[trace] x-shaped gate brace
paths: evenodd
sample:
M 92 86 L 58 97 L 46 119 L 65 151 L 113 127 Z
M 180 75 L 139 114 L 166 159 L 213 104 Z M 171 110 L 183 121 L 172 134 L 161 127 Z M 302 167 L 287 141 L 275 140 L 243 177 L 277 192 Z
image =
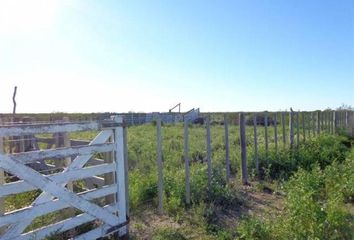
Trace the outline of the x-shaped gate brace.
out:
M 26 182 L 43 191 L 31 205 L 33 207 L 40 204 L 51 202 L 55 196 L 59 202 L 65 202 L 67 205 L 72 206 L 102 221 L 104 229 L 113 229 L 122 222 L 120 217 L 114 214 L 116 212 L 109 209 L 100 207 L 88 201 L 88 199 L 78 195 L 68 190 L 65 186 L 69 180 L 64 183 L 57 182 L 49 176 L 44 176 L 33 169 L 23 164 L 19 159 L 6 155 L 0 154 L 0 167 L 6 171 L 18 176 Z M 32 222 L 36 215 L 33 215 L 18 222 L 11 224 L 8 228 L 6 232 L 2 237 L 3 240 L 12 239 L 21 234 L 28 225 Z M 77 156 L 72 162 L 61 174 L 70 172 L 75 170 L 82 169 L 84 165 L 88 162 L 94 153 Z M 92 146 L 104 143 L 115 133 L 111 130 L 104 130 L 98 134 L 95 139 L 91 141 L 89 145 Z

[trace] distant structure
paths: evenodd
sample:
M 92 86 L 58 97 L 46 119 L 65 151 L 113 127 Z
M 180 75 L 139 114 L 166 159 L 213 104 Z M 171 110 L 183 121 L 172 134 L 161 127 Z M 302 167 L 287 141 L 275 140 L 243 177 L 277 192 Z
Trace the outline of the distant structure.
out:
M 173 108 L 168 111 L 170 112 L 166 112 L 138 113 L 120 113 L 119 115 L 123 116 L 126 124 L 131 125 L 138 125 L 147 123 L 151 122 L 155 120 L 160 116 L 162 122 L 167 123 L 175 123 L 182 122 L 186 119 L 188 122 L 192 122 L 196 119 L 200 117 L 200 110 L 198 107 L 197 109 L 193 108 L 190 110 L 184 113 L 179 111 L 180 112 L 172 112 L 172 110 L 178 106 L 180 107 L 180 104 L 178 104 Z

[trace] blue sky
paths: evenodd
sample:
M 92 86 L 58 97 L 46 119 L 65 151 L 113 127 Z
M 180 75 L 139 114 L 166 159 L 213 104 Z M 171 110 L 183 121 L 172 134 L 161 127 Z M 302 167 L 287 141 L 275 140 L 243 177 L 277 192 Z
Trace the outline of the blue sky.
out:
M 354 105 L 354 0 L 331 1 L 321 0 L 217 1 L 149 1 L 37 0 L 28 1 L 2 0 L 0 6 L 0 112 L 10 112 L 12 108 L 12 93 L 14 85 L 18 85 L 18 112 L 44 112 L 65 111 L 69 112 L 140 111 L 165 111 L 181 101 L 183 111 L 198 106 L 203 111 L 250 111 L 295 109 L 306 110 L 334 108 L 344 103 Z

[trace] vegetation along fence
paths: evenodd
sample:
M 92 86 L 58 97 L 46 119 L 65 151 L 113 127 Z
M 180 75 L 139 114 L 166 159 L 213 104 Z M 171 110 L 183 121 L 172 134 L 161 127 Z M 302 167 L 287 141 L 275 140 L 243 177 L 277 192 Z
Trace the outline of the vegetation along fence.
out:
M 244 113 L 246 112 L 220 114 L 210 113 L 204 113 L 205 123 L 205 146 L 206 158 L 202 157 L 201 161 L 205 161 L 207 165 L 207 169 L 208 189 L 210 190 L 213 176 L 212 159 L 213 154 L 211 134 L 211 126 L 223 126 L 224 130 L 224 146 L 221 148 L 224 149 L 224 161 L 226 182 L 229 182 L 231 175 L 231 168 L 238 168 L 235 166 L 231 166 L 230 151 L 230 144 L 229 140 L 230 136 L 229 125 L 233 125 L 237 127 L 238 135 L 233 141 L 238 141 L 235 145 L 239 148 L 240 158 L 240 174 L 243 184 L 249 184 L 249 179 L 248 152 L 252 150 L 252 160 L 255 167 L 256 175 L 260 175 L 261 170 L 259 160 L 259 149 L 265 150 L 266 161 L 265 166 L 269 165 L 267 157 L 270 151 L 270 144 L 276 153 L 280 147 L 293 149 L 295 150 L 301 141 L 323 134 L 335 134 L 341 131 L 349 131 L 349 135 L 353 135 L 354 124 L 353 111 L 341 111 L 289 112 L 267 112 L 262 112 Z M 157 182 L 158 196 L 158 212 L 163 213 L 164 182 L 163 169 L 163 140 L 161 127 L 163 122 L 158 117 L 156 122 L 157 150 L 157 173 L 158 178 Z M 183 132 L 184 146 L 183 159 L 185 167 L 185 202 L 187 205 L 191 203 L 191 191 L 190 174 L 191 158 L 195 161 L 196 157 L 190 155 L 190 135 L 189 130 L 194 128 L 188 121 L 184 121 Z M 274 136 L 269 136 L 271 132 Z M 261 141 L 263 146 L 259 145 Z
M 113 233 L 125 235 L 127 231 L 127 188 L 125 134 L 122 117 L 113 117 L 112 119 L 103 121 L 73 123 L 66 120 L 54 123 L 0 125 L 0 212 L 0 239 L 42 239 L 51 235 L 61 235 L 63 240 L 74 236 L 77 239 L 95 239 Z M 77 133 L 87 132 L 94 137 L 92 141 L 70 140 L 70 134 Z M 29 200 L 33 202 L 29 205 L 27 204 Z
M 346 129 L 353 135 L 354 120 L 352 111 L 332 111 L 293 112 L 221 113 L 202 113 L 203 120 L 193 125 L 186 117 L 183 123 L 166 124 L 162 115 L 157 115 L 153 124 L 126 127 L 122 117 L 112 117 L 111 119 L 86 122 L 71 122 L 66 118 L 56 122 L 35 124 L 27 123 L 0 123 L 0 239 L 42 239 L 49 235 L 61 236 L 65 239 L 73 237 L 77 239 L 94 239 L 113 233 L 124 235 L 128 232 L 129 209 L 128 192 L 133 193 L 130 197 L 131 209 L 135 208 L 135 198 L 139 198 L 141 192 L 156 199 L 158 212 L 163 214 L 168 194 L 176 194 L 180 189 L 169 190 L 177 182 L 182 183 L 184 204 L 188 205 L 195 201 L 193 194 L 195 187 L 193 176 L 196 164 L 205 166 L 202 170 L 209 191 L 213 183 L 215 165 L 221 163 L 226 183 L 239 174 L 243 184 L 249 184 L 250 175 L 261 176 L 269 165 L 268 158 L 284 149 L 297 149 L 303 142 L 322 134 L 335 134 Z M 146 183 L 144 174 L 149 172 L 157 177 Z M 171 201 L 169 207 L 180 203 Z M 184 176 L 178 175 L 181 169 Z M 128 172 L 130 182 L 128 187 Z M 153 188 L 147 188 L 152 183 Z

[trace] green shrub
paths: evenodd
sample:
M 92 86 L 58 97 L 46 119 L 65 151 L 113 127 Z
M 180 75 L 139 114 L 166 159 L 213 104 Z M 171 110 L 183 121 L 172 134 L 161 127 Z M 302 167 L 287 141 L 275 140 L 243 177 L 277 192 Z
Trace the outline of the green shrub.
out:
M 270 179 L 288 179 L 299 167 L 307 170 L 311 170 L 313 166 L 317 164 L 323 169 L 334 161 L 343 162 L 348 154 L 348 148 L 342 143 L 345 138 L 331 135 L 322 135 L 316 138 L 309 139 L 305 142 L 301 142 L 295 149 L 282 148 L 277 151 L 274 149 L 270 149 L 267 155 L 263 148 L 259 149 L 259 156 L 260 178 L 265 178 L 267 169 Z M 254 157 L 255 156 L 251 155 L 250 170 L 255 169 Z
M 237 230 L 238 234 L 238 238 L 236 239 L 245 240 L 257 240 L 257 239 L 261 240 L 272 239 L 267 225 L 266 225 L 256 218 L 254 217 L 247 217 L 243 219 L 242 219 L 239 224 Z

